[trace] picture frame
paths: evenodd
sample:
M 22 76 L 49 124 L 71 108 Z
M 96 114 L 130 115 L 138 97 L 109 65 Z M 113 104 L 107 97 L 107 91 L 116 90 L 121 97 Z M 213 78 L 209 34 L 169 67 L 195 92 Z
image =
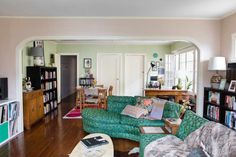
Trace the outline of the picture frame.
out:
M 228 90 L 228 91 L 235 92 L 236 86 L 236 80 L 231 80 Z
M 228 80 L 224 79 L 221 79 L 221 81 L 219 87 L 220 90 L 224 90 L 225 89 L 226 81 Z
M 157 66 L 156 61 L 151 61 L 151 65 L 152 64 L 156 66 L 152 67 L 152 71 L 157 71 L 158 70 Z
M 92 67 L 92 59 L 90 58 L 84 58 L 84 68 L 87 69 L 91 69 Z
M 33 46 L 36 47 L 40 47 L 44 48 L 44 45 L 43 40 L 37 40 L 33 42 Z

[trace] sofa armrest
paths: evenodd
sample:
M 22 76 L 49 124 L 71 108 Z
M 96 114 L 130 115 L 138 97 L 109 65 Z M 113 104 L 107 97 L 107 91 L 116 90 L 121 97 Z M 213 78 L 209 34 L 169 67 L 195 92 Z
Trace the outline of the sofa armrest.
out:
M 144 150 L 147 145 L 151 142 L 163 137 L 167 136 L 169 134 L 140 134 L 141 138 L 140 136 L 140 146 L 139 157 L 143 157 L 144 155 Z

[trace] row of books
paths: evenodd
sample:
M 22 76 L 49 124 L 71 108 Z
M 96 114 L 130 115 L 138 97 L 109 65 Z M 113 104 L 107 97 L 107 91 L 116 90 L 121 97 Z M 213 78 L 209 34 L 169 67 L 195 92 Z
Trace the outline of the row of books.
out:
M 56 108 L 57 108 L 57 101 L 51 101 L 50 103 L 46 103 L 44 107 L 44 114 L 46 114 L 50 112 L 52 110 Z
M 52 92 L 45 93 L 43 96 L 43 99 L 44 103 L 50 100 L 55 99 L 56 99 L 56 91 L 52 91 Z
M 225 114 L 225 125 L 229 126 L 228 127 L 236 129 L 236 113 L 231 111 L 226 111 Z
M 210 105 L 208 105 L 207 108 L 207 116 L 212 118 L 216 120 L 219 120 L 219 107 L 214 106 Z
M 92 78 L 80 78 L 79 81 L 80 86 L 91 86 L 93 83 L 94 79 Z
M 56 78 L 56 71 L 45 71 L 43 76 L 43 73 L 41 76 L 41 80 L 47 79 L 51 79 Z
M 48 90 L 53 89 L 57 87 L 57 81 L 52 81 L 54 82 L 50 82 L 42 83 L 41 85 L 41 89 L 43 89 Z
M 225 106 L 230 109 L 235 110 L 236 110 L 236 107 L 235 96 L 229 96 L 227 95 L 225 99 Z
M 4 106 L 0 106 L 0 124 L 4 123 L 4 122 L 8 121 L 8 110 L 7 105 L 2 105 Z
M 211 91 L 209 91 L 208 95 L 209 93 L 208 98 L 209 102 L 216 103 L 216 104 L 220 104 L 220 93 Z
M 19 115 L 19 104 L 16 102 L 12 102 L 14 103 L 10 103 L 9 106 L 9 120 L 13 120 L 17 119 L 17 118 Z

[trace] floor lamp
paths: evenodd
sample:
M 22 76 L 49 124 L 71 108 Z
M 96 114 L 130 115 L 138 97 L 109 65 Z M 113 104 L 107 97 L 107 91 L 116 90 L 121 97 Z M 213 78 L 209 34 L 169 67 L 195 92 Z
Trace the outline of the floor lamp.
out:
M 150 66 L 147 73 L 146 82 L 146 88 L 148 88 L 149 87 L 148 78 L 150 71 L 155 65 L 155 64 L 151 62 L 150 65 Z

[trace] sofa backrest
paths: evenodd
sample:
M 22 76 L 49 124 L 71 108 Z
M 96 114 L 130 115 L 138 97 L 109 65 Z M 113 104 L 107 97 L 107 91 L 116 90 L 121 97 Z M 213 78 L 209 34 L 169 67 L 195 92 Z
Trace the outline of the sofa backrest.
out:
M 124 109 L 126 105 L 135 105 L 136 103 L 136 99 L 135 97 L 127 96 L 108 96 L 107 103 L 107 110 L 110 111 L 118 113 L 121 113 L 123 109 Z
M 179 118 L 180 112 L 181 107 L 180 104 L 170 101 L 166 101 L 164 108 L 163 115 L 162 117 L 165 118 Z
M 199 116 L 195 113 L 190 110 L 187 110 L 185 113 L 184 118 L 177 132 L 176 136 L 183 140 L 192 132 L 199 128 L 207 122 L 208 122 L 208 120 Z

